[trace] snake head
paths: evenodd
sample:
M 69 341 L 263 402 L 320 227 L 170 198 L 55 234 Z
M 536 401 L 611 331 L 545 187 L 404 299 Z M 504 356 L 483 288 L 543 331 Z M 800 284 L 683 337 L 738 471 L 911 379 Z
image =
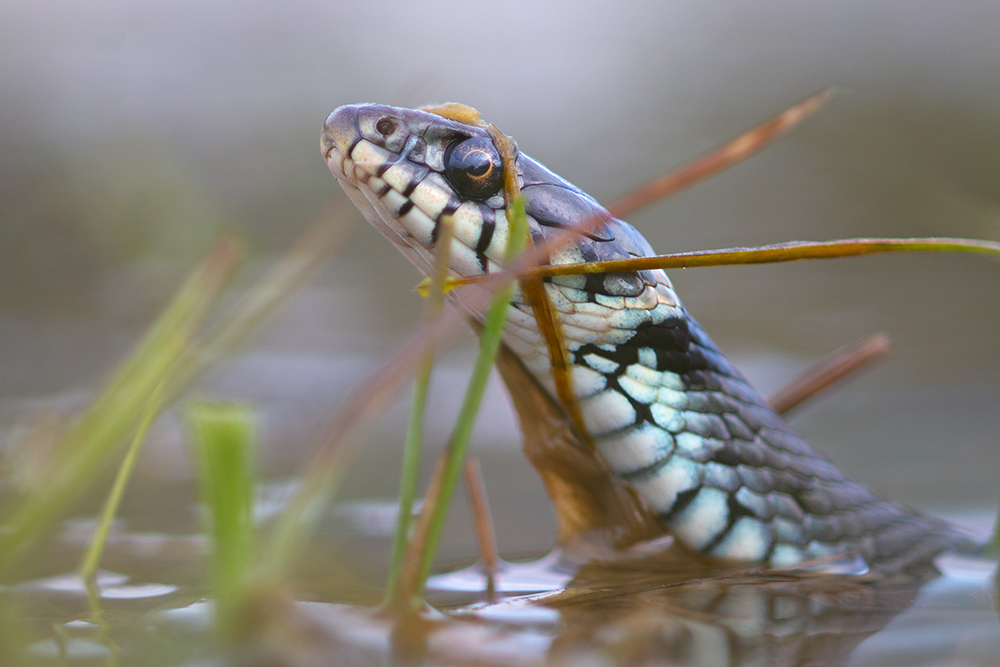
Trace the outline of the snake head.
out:
M 342 105 L 327 118 L 322 135 L 322 150 L 330 169 L 366 218 L 425 273 L 434 264 L 431 256 L 441 218 L 451 214 L 454 226 L 450 269 L 463 276 L 499 271 L 509 237 L 502 190 L 503 170 L 500 157 L 486 129 L 425 111 L 374 104 Z M 571 229 L 596 217 L 606 222 L 595 231 L 581 232 L 580 242 L 551 259 L 553 264 L 619 259 L 651 253 L 647 243 L 627 225 L 615 219 L 589 195 L 523 153 L 517 153 L 515 169 L 526 204 L 529 228 L 536 243 L 563 229 Z M 619 295 L 640 293 L 646 280 L 639 274 L 617 274 L 607 288 Z M 570 276 L 565 281 L 583 284 L 584 276 Z

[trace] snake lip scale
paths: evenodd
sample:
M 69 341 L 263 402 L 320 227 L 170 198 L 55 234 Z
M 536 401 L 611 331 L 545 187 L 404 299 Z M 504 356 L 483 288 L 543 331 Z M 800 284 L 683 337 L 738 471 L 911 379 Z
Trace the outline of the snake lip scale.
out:
M 681 302 L 663 270 L 553 277 L 544 284 L 561 323 L 572 362 L 572 384 L 590 437 L 616 476 L 629 484 L 687 550 L 713 560 L 792 568 L 820 560 L 854 562 L 855 571 L 898 572 L 925 567 L 943 550 L 969 547 L 972 538 L 952 524 L 883 498 L 847 476 L 795 434 L 705 334 Z M 372 103 L 338 107 L 325 122 L 320 146 L 329 168 L 364 216 L 425 274 L 431 271 L 437 226 L 446 214 L 453 219 L 450 271 L 465 276 L 501 271 L 508 236 L 502 191 L 502 165 L 486 130 L 421 111 Z M 549 256 L 552 265 L 653 256 L 653 250 L 637 230 L 612 216 L 591 197 L 525 154 L 518 153 L 516 168 L 533 240 L 538 243 L 597 215 L 606 221 L 596 232 L 581 234 L 577 242 Z M 525 297 L 515 288 L 504 341 L 542 385 L 555 394 L 545 342 Z

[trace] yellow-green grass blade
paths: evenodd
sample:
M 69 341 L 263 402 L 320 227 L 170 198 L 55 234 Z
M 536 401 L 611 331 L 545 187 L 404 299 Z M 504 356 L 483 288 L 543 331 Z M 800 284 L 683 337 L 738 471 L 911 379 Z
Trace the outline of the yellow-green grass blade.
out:
M 252 411 L 244 406 L 227 404 L 195 403 L 188 412 L 199 475 L 202 501 L 207 510 L 212 549 L 212 576 L 217 630 L 224 641 L 235 641 L 243 628 L 242 616 L 252 583 L 250 573 L 255 561 L 253 502 L 256 477 L 255 453 L 256 449 L 255 419 Z

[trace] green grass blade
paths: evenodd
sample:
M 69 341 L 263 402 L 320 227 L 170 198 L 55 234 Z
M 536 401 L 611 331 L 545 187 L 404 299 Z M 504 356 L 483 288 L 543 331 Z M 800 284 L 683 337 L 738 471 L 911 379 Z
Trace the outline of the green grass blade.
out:
M 149 428 L 160 410 L 163 386 L 162 382 L 154 391 L 141 418 L 134 438 L 120 467 L 101 513 L 93 539 L 79 566 L 79 574 L 89 585 L 93 585 L 98 565 L 106 545 L 112 522 L 117 512 L 121 500 Z
M 406 561 L 397 586 L 391 595 L 394 604 L 405 609 L 418 607 L 422 601 L 422 591 L 435 555 L 452 496 L 463 466 L 471 434 L 485 390 L 485 386 L 501 343 L 501 336 L 514 286 L 510 282 L 497 291 L 490 305 L 480 336 L 480 348 L 457 420 L 438 468 L 440 474 L 436 474 L 409 546 Z M 524 196 L 515 196 L 510 207 L 511 243 L 507 247 L 508 260 L 522 252 L 527 242 L 527 227 Z
M 396 530 L 394 535 L 389 574 L 386 585 L 386 605 L 390 602 L 401 572 L 412 522 L 413 505 L 415 501 L 419 476 L 422 434 L 427 397 L 434 361 L 433 342 L 428 348 L 416 374 L 404 450 L 399 495 Z M 450 261 L 454 222 L 452 216 L 444 215 L 439 223 L 436 243 L 434 268 L 427 294 L 428 299 L 427 316 L 432 319 L 442 308 Z
M 213 580 L 216 605 L 216 623 L 220 637 L 226 641 L 236 640 L 243 626 L 242 615 L 251 582 L 249 574 L 254 561 L 253 499 L 255 484 L 255 422 L 253 412 L 244 406 L 206 403 L 197 403 L 190 408 L 189 413 L 203 502 L 208 510 L 208 520 L 212 542 Z
M 422 591 L 436 552 L 450 502 L 464 462 L 470 438 L 490 373 L 501 343 L 501 335 L 513 289 L 511 284 L 497 293 L 489 311 L 481 333 L 480 348 L 459 414 L 449 444 L 449 451 L 440 494 L 430 521 L 416 591 Z
M 199 270 L 195 272 L 160 316 L 144 339 L 101 394 L 62 438 L 56 450 L 54 468 L 30 495 L 13 510 L 5 522 L 5 531 L 0 534 L 0 570 L 6 570 L 23 556 L 28 543 L 48 529 L 69 504 L 83 491 L 119 448 L 127 433 L 135 429 L 158 386 L 169 383 L 169 379 L 179 360 L 189 348 L 195 332 L 218 299 L 240 261 L 241 253 L 234 240 L 226 238 L 219 242 Z

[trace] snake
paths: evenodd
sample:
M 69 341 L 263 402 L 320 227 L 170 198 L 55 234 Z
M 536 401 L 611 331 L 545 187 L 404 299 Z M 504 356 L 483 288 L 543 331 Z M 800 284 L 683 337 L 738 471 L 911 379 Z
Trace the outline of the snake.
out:
M 560 322 L 571 364 L 571 382 L 589 438 L 614 475 L 631 488 L 686 550 L 712 560 L 774 568 L 796 568 L 840 558 L 861 558 L 866 569 L 897 573 L 931 562 L 939 553 L 970 543 L 970 536 L 953 524 L 884 498 L 845 474 L 797 435 L 709 338 L 681 302 L 664 270 L 547 277 L 543 285 Z M 327 166 L 364 217 L 424 273 L 431 273 L 440 221 L 451 215 L 450 272 L 464 277 L 501 272 L 511 235 L 505 208 L 502 160 L 487 129 L 426 111 L 375 104 L 355 104 L 338 107 L 325 122 L 320 143 Z M 514 164 L 532 240 L 536 245 L 599 216 L 603 224 L 580 229 L 573 242 L 549 254 L 548 262 L 553 265 L 638 258 L 655 254 L 646 239 L 631 225 L 614 217 L 592 197 L 519 150 Z M 527 298 L 515 287 L 502 339 L 540 384 L 555 396 L 548 347 Z

